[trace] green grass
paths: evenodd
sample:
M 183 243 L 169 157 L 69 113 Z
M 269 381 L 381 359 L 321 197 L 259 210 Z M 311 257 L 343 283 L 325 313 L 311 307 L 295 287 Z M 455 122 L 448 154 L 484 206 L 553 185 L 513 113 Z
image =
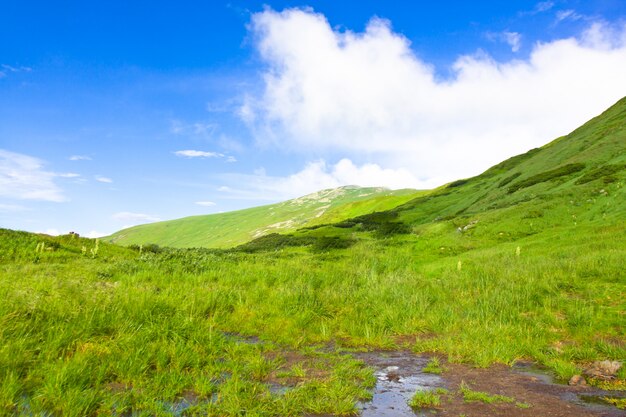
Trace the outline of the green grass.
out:
M 272 416 L 317 414 L 354 415 L 357 401 L 369 397 L 376 378 L 363 364 L 342 353 L 343 348 L 394 348 L 399 338 L 414 340 L 413 351 L 441 354 L 449 361 L 485 366 L 495 363 L 511 364 L 523 357 L 551 368 L 560 378 L 568 379 L 590 361 L 626 358 L 624 333 L 626 304 L 626 171 L 612 171 L 615 180 L 605 184 L 602 176 L 578 185 L 577 180 L 601 167 L 626 163 L 626 100 L 622 102 L 571 134 L 521 156 L 510 159 L 463 183 L 438 188 L 386 211 L 366 213 L 329 225 L 318 225 L 283 235 L 270 235 L 233 249 L 176 249 L 151 246 L 128 248 L 101 242 L 95 254 L 96 241 L 72 236 L 52 237 L 0 229 L 0 415 L 38 415 L 97 416 L 134 412 L 140 415 L 167 415 L 182 398 L 196 398 L 191 415 L 230 416 Z M 586 163 L 582 171 L 530 185 L 510 194 L 499 184 L 514 173 L 521 172 L 510 184 L 574 163 Z M 614 386 L 623 386 L 623 371 Z
M 391 190 L 380 188 L 366 188 L 349 186 L 330 190 L 325 190 L 296 199 L 280 203 L 231 212 L 196 216 L 141 225 L 119 231 L 104 239 L 122 245 L 156 244 L 160 246 L 180 247 L 226 248 L 242 244 L 261 236 L 278 232 L 288 232 L 303 227 L 335 222 L 376 211 L 391 209 L 423 193 L 415 190 Z
M 440 395 L 433 391 L 417 391 L 412 397 L 408 403 L 410 407 L 417 408 L 435 408 L 441 406 L 441 399 Z
M 472 390 L 465 382 L 462 382 L 460 386 L 460 391 L 463 396 L 465 402 L 481 402 L 486 404 L 501 403 L 511 403 L 516 402 L 514 398 L 502 395 L 494 395 L 479 391 Z
M 622 410 L 626 410 L 626 399 L 621 398 L 603 397 L 603 400 L 609 404 L 611 404 Z
M 443 368 L 440 363 L 439 359 L 436 357 L 432 357 L 429 361 L 425 367 L 423 368 L 423 372 L 434 374 L 440 374 L 443 372 Z

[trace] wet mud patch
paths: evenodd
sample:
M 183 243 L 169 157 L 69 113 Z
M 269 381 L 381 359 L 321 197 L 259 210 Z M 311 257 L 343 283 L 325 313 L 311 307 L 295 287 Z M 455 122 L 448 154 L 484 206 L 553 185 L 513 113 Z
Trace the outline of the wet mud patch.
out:
M 416 391 L 431 391 L 444 386 L 442 378 L 438 375 L 422 372 L 429 361 L 429 357 L 417 355 L 404 351 L 397 352 L 373 352 L 354 354 L 356 358 L 361 360 L 369 366 L 375 369 L 376 383 L 371 401 L 359 403 L 361 417 L 401 417 L 430 416 L 435 415 L 434 410 L 416 410 L 407 405 Z
M 524 363 L 512 368 L 502 365 L 495 365 L 486 369 L 478 369 L 465 365 L 447 363 L 443 375 L 450 393 L 442 402 L 442 406 L 438 411 L 437 416 L 455 416 L 464 415 L 468 417 L 488 416 L 501 417 L 572 417 L 626 417 L 626 412 L 615 407 L 601 400 L 604 396 L 613 397 L 623 395 L 614 391 L 606 391 L 588 386 L 570 386 L 554 382 L 551 376 L 528 363 Z M 460 390 L 461 385 L 468 386 L 473 390 L 491 395 L 511 398 L 512 402 L 498 402 L 488 403 L 479 401 L 467 402 Z

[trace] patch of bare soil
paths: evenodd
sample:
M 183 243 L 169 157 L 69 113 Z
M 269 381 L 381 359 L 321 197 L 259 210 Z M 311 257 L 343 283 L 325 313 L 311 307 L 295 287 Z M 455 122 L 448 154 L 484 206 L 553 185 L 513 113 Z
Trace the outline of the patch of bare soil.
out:
M 427 355 L 417 355 L 407 351 L 376 351 L 353 355 L 375 369 L 378 381 L 375 388 L 372 401 L 361 405 L 361 417 L 411 416 L 496 417 L 626 417 L 626 412 L 604 402 L 601 397 L 625 397 L 626 392 L 606 391 L 590 386 L 571 386 L 555 383 L 549 373 L 533 368 L 532 363 L 524 363 L 512 368 L 501 364 L 484 369 L 475 368 L 467 365 L 446 363 L 442 356 L 438 357 L 444 370 L 441 376 L 425 373 L 423 369 L 431 357 Z M 407 402 L 417 390 L 435 391 L 439 387 L 446 387 L 448 394 L 440 394 L 441 400 L 440 406 L 428 409 L 409 409 Z M 480 401 L 466 401 L 461 389 L 462 385 L 474 391 L 484 393 L 491 397 L 503 396 L 491 403 Z
M 498 417 L 612 417 L 626 417 L 626 412 L 610 406 L 583 402 L 580 398 L 589 397 L 600 399 L 603 395 L 615 395 L 589 386 L 571 386 L 553 383 L 543 375 L 501 365 L 496 365 L 486 369 L 478 369 L 458 364 L 446 364 L 443 377 L 450 392 L 445 398 L 437 415 L 457 417 L 463 415 L 467 417 L 489 416 Z M 485 392 L 491 395 L 502 395 L 516 399 L 511 403 L 500 402 L 489 404 L 482 402 L 465 402 L 460 389 L 462 382 L 475 391 Z

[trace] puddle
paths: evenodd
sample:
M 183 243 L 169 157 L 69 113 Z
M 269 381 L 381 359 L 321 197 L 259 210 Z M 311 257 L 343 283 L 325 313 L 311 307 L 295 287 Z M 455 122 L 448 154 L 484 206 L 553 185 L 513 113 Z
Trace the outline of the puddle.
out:
M 563 383 L 559 383 L 551 372 L 541 368 L 532 363 L 524 363 L 515 364 L 513 367 L 514 372 L 532 377 L 537 381 L 544 385 L 546 390 L 554 391 L 562 400 L 579 405 L 604 417 L 626 417 L 626 411 L 621 410 L 605 401 L 603 398 L 626 398 L 626 392 L 618 391 L 610 391 L 588 386 L 582 387 L 578 390 Z
M 547 370 L 543 369 L 539 367 L 535 364 L 531 362 L 516 362 L 512 367 L 513 371 L 519 374 L 525 375 L 535 379 L 545 384 L 556 384 L 555 379 L 551 373 Z
M 268 382 L 266 384 L 271 394 L 278 395 L 283 395 L 285 394 L 293 388 L 292 386 L 284 385 L 279 383 L 273 382 Z
M 437 375 L 422 372 L 423 367 L 428 363 L 429 358 L 408 352 L 376 352 L 372 353 L 355 354 L 355 357 L 362 360 L 368 365 L 376 369 L 375 374 L 377 380 L 372 400 L 358 404 L 363 417 L 424 417 L 433 415 L 435 411 L 414 410 L 407 403 L 417 390 L 432 390 L 443 385 L 443 379 Z

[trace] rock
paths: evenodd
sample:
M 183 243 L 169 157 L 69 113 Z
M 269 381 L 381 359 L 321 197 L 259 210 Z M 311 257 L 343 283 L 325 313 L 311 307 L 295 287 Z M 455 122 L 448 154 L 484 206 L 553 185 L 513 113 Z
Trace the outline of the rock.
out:
M 568 385 L 573 386 L 583 386 L 587 385 L 585 378 L 580 375 L 575 375 L 571 377 L 568 383 Z
M 590 377 L 602 379 L 613 379 L 622 366 L 621 362 L 617 361 L 612 361 L 607 360 L 603 361 L 597 361 L 592 363 L 591 366 L 586 369 L 585 370 L 584 374 Z
M 387 380 L 393 382 L 398 382 L 400 379 L 399 371 L 399 367 L 395 366 L 390 366 L 385 369 Z

